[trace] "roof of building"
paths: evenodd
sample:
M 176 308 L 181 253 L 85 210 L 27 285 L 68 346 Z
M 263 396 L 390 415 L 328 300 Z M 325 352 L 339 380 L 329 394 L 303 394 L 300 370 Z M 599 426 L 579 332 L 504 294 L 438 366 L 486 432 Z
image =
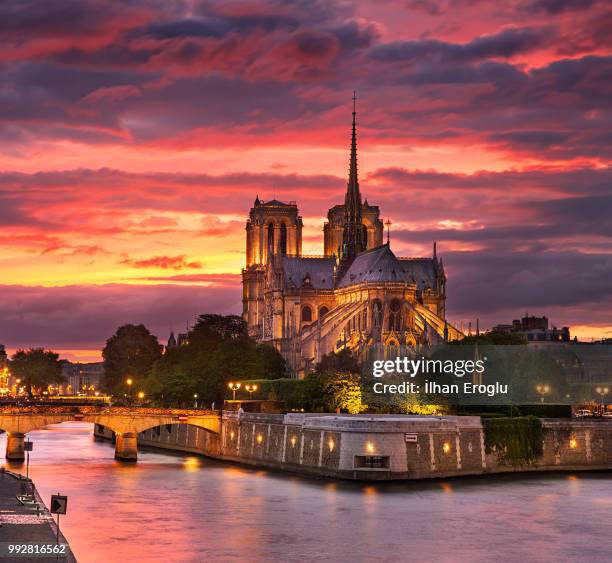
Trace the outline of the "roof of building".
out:
M 417 285 L 417 289 L 422 290 L 426 288 L 436 288 L 436 272 L 434 260 L 433 258 L 403 258 L 399 260 L 406 275 L 409 281 L 414 281 Z
M 355 284 L 366 282 L 400 282 L 407 281 L 406 275 L 400 262 L 391 250 L 387 243 L 378 247 L 360 253 L 353 261 L 348 269 L 338 284 L 339 287 L 344 287 Z
M 435 262 L 433 258 L 399 258 L 395 256 L 388 243 L 358 254 L 340 281 L 337 287 L 344 287 L 365 282 L 414 282 L 419 290 L 436 287 L 436 273 Z
M 293 288 L 311 287 L 314 289 L 333 289 L 335 259 L 332 257 L 311 258 L 307 257 L 289 257 L 285 256 L 282 260 L 282 265 L 284 273 L 286 287 Z
M 295 201 L 283 202 L 276 199 L 268 200 L 270 201 L 264 201 L 257 199 L 256 201 L 256 205 L 263 206 L 289 206 L 293 207 L 297 206 Z

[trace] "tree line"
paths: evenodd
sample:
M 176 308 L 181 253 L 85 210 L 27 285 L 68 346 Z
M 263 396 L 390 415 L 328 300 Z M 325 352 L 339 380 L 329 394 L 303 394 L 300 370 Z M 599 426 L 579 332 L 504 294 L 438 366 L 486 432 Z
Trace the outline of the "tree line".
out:
M 259 344 L 248 336 L 246 324 L 241 317 L 233 315 L 226 316 L 210 314 L 200 316 L 182 344 L 172 348 L 164 349 L 144 325 L 123 325 L 107 341 L 102 353 L 104 361 L 104 387 L 118 397 L 131 397 L 142 391 L 148 399 L 163 405 L 180 405 L 191 404 L 196 397 L 199 403 L 210 406 L 213 402 L 220 406 L 225 396 L 228 382 L 232 380 L 260 378 L 271 379 L 283 377 L 285 373 L 285 361 L 278 351 L 269 345 Z

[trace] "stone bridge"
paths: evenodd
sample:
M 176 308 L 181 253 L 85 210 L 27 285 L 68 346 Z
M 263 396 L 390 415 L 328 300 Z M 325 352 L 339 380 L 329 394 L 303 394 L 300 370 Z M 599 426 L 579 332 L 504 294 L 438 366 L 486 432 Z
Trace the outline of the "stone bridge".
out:
M 217 411 L 185 409 L 170 409 L 135 407 L 84 406 L 39 406 L 9 406 L 0 407 L 0 429 L 7 432 L 6 458 L 10 460 L 23 460 L 25 436 L 30 431 L 44 428 L 48 425 L 69 421 L 82 421 L 94 423 L 112 430 L 115 434 L 115 458 L 128 461 L 137 461 L 137 439 L 138 433 L 158 426 L 174 424 L 186 424 L 202 428 L 217 435 L 221 434 L 221 413 Z

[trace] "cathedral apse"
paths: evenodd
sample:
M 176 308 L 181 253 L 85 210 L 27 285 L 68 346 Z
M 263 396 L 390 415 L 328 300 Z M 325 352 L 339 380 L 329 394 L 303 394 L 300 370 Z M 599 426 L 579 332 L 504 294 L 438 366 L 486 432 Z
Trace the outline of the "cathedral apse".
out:
M 358 177 L 356 111 L 354 98 L 348 180 L 344 202 L 329 209 L 323 229 L 324 255 L 302 255 L 302 219 L 295 201 L 284 202 L 277 200 L 263 201 L 256 198 L 246 223 L 246 267 L 242 270 L 243 292 L 243 316 L 251 336 L 260 342 L 274 345 L 285 357 L 289 371 L 294 377 L 303 377 L 326 353 L 349 349 L 362 359 L 374 344 L 390 355 L 402 347 L 411 348 L 461 338 L 463 334 L 445 321 L 446 279 L 442 259 L 437 256 L 435 242 L 432 257 L 397 257 L 391 248 L 390 240 L 384 241 L 384 227 L 379 208 L 362 199 Z

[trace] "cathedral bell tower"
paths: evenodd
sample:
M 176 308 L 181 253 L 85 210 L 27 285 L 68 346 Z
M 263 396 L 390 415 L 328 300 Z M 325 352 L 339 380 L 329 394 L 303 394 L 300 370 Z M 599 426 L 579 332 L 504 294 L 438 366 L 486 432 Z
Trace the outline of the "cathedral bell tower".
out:
M 282 202 L 275 199 L 268 201 L 262 201 L 257 197 L 250 211 L 246 226 L 246 267 L 242 270 L 243 286 L 243 317 L 248 326 L 249 334 L 254 337 L 259 338 L 263 336 L 265 277 L 266 266 L 275 258 L 280 258 L 284 256 L 300 256 L 302 249 L 302 219 L 299 214 L 296 202 Z

